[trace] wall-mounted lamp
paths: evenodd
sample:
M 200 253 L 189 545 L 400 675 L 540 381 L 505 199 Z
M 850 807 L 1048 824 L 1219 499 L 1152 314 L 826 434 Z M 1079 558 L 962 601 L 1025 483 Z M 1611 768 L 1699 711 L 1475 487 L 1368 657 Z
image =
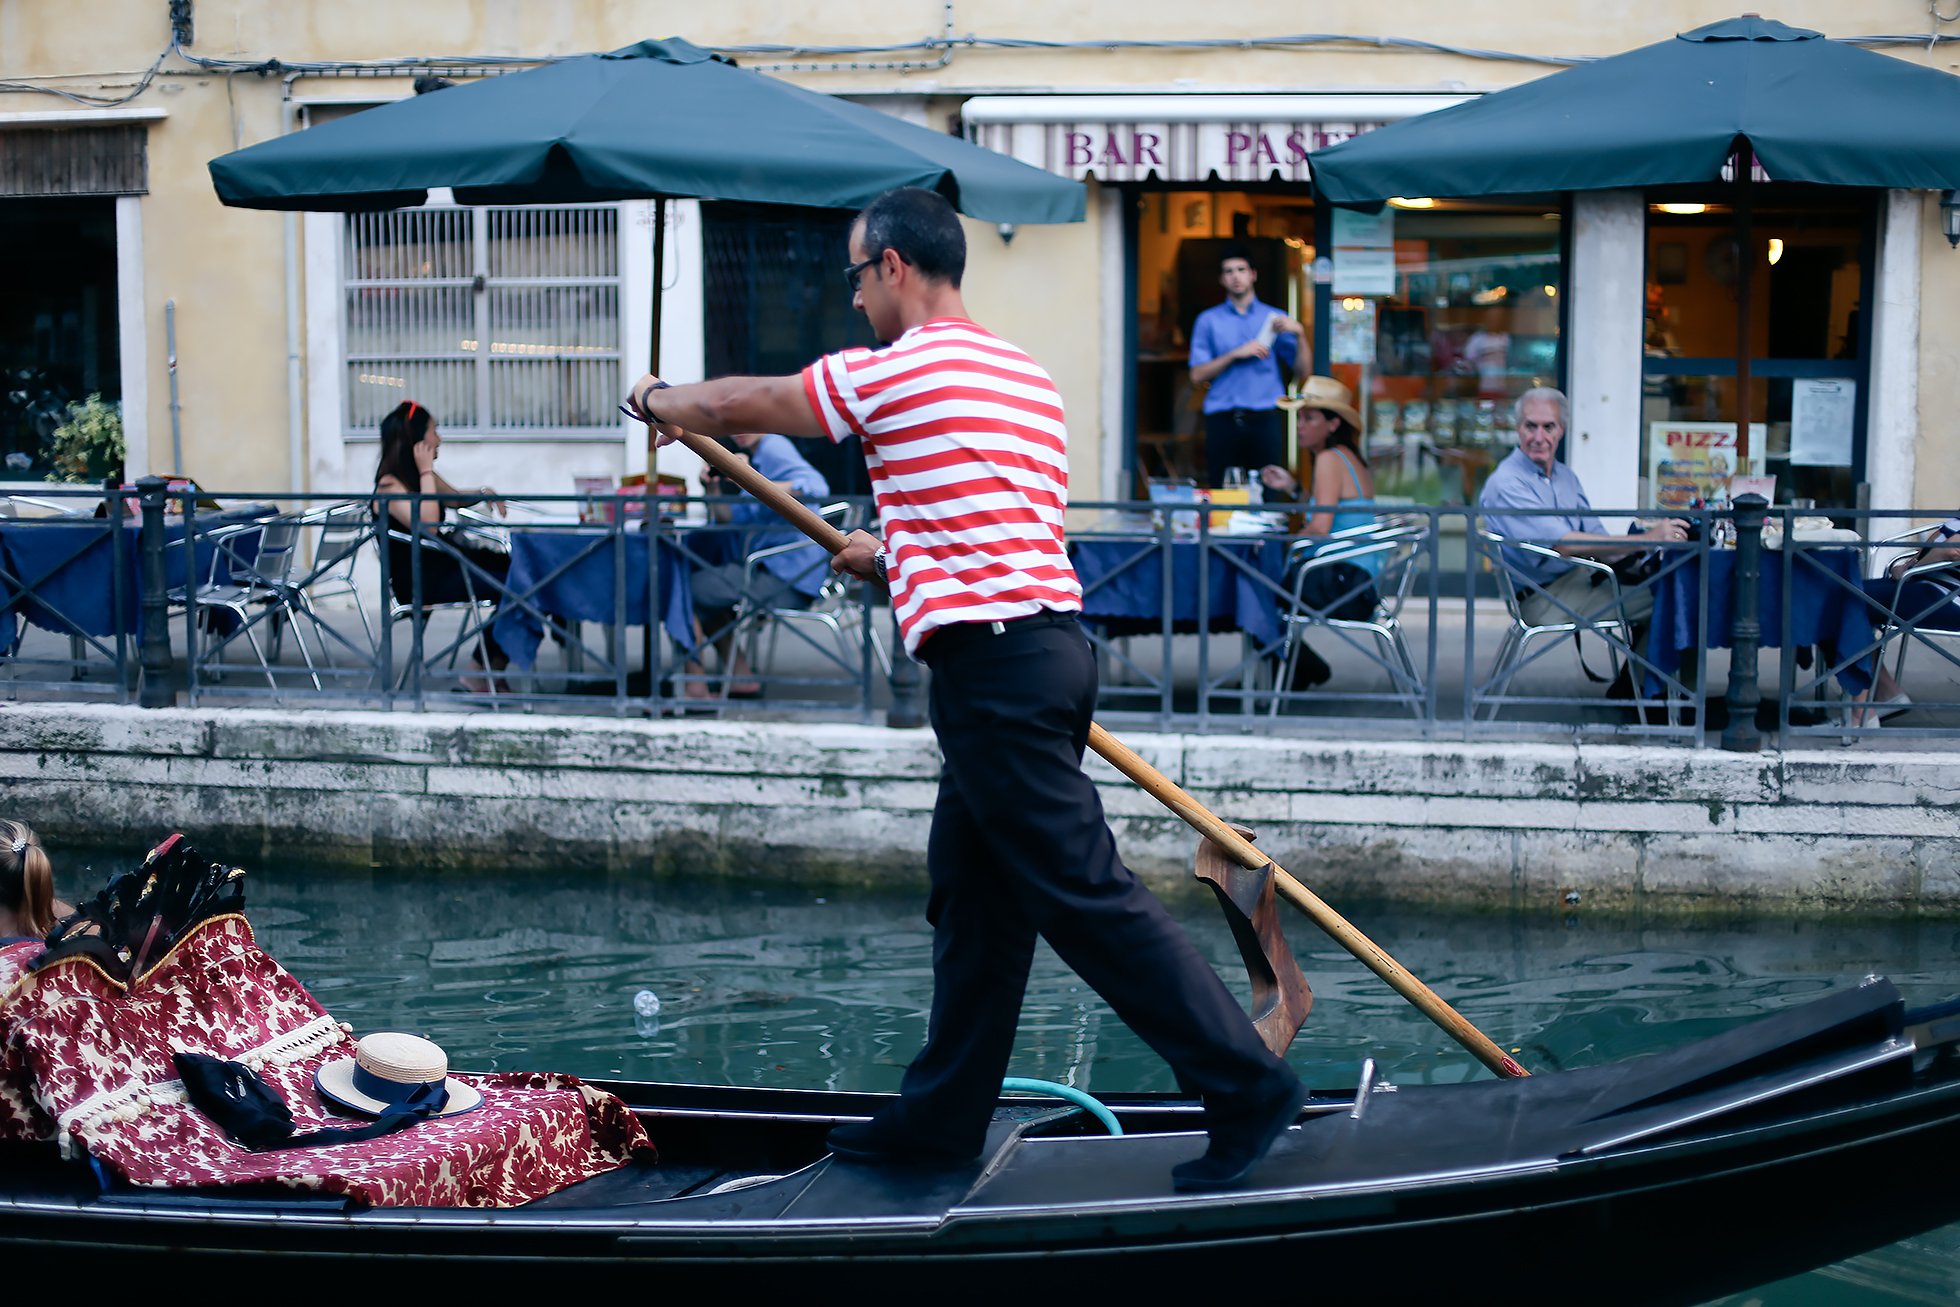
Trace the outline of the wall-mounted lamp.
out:
M 1004 245 L 1011 244 L 1017 229 L 1015 224 L 1005 222 L 998 224 L 997 231 Z
M 1948 189 L 1941 193 L 1940 206 L 1944 232 L 1951 247 L 1960 247 L 1960 199 L 1956 199 L 1956 190 Z
M 1778 264 L 1784 253 L 1785 243 L 1781 238 L 1772 237 L 1768 239 L 1767 252 L 1767 262 L 1772 266 Z

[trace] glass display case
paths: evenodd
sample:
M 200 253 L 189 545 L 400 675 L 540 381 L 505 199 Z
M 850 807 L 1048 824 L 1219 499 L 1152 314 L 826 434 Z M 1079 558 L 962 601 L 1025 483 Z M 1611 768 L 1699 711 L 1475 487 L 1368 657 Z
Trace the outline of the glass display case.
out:
M 1489 470 L 1515 442 L 1510 413 L 1517 396 L 1535 386 L 1557 385 L 1560 373 L 1561 216 L 1538 205 L 1505 209 L 1429 200 L 1431 207 L 1396 212 L 1393 227 L 1394 291 L 1385 297 L 1336 296 L 1330 311 L 1330 371 L 1363 398 L 1364 432 L 1379 496 L 1429 504 L 1473 503 Z

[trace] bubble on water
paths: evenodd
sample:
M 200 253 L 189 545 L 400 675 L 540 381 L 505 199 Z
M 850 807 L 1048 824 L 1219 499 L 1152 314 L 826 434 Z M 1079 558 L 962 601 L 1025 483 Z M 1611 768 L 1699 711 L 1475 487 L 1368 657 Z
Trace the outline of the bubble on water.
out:
M 660 1029 L 659 1013 L 662 1007 L 658 996 L 650 990 L 640 990 L 633 998 L 635 1032 L 641 1037 L 649 1037 L 658 1033 Z

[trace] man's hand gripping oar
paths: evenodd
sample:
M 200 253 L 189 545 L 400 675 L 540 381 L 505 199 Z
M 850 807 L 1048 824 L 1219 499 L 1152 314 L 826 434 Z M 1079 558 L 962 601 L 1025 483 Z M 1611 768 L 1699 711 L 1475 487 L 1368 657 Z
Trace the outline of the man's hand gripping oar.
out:
M 1088 746 L 1202 834 L 1228 862 L 1255 872 L 1269 871 L 1276 891 L 1491 1070 L 1504 1077 L 1526 1077 L 1526 1070 L 1413 975 L 1293 876 L 1254 847 L 1252 843 L 1098 725 L 1091 724 Z M 740 486 L 834 556 L 845 550 L 849 537 L 710 438 L 661 423 L 659 433 L 689 448 L 727 479 Z M 1278 989 L 1277 1006 L 1261 1022 L 1261 1033 L 1270 1047 L 1283 1050 L 1306 1013 L 1306 1006 L 1287 994 L 1299 972 L 1290 955 L 1278 961 L 1269 954 L 1265 960 Z M 1243 895 L 1214 880 L 1222 900 L 1235 903 Z M 1241 905 L 1256 936 L 1264 934 L 1254 914 Z M 1253 967 L 1256 1000 L 1260 969 Z M 632 416 L 645 422 L 644 415 L 622 406 Z M 1234 922 L 1243 950 L 1246 941 Z

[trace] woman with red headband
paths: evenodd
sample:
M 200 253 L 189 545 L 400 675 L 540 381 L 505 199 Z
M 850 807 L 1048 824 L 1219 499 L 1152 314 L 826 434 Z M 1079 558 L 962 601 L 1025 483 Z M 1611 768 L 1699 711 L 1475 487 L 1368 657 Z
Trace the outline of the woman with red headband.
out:
M 503 514 L 508 511 L 490 487 L 461 491 L 434 470 L 441 439 L 432 413 L 414 401 L 405 401 L 380 422 L 381 451 L 374 484 L 377 494 L 428 496 L 418 501 L 399 499 L 386 503 L 393 524 L 406 532 L 418 516 L 426 535 L 433 535 L 452 509 L 484 502 Z M 445 548 L 425 550 L 421 558 L 419 600 L 422 605 L 460 602 L 475 598 L 501 599 L 503 581 L 509 570 L 509 555 L 445 537 Z M 415 602 L 413 562 L 410 541 L 390 535 L 387 540 L 390 586 L 397 603 Z M 507 660 L 491 633 L 492 618 L 481 625 L 482 648 L 491 670 L 502 670 Z M 485 693 L 490 687 L 481 659 L 471 660 L 476 675 L 463 678 L 465 689 Z M 456 554 L 495 579 L 494 585 L 478 575 L 472 584 Z

